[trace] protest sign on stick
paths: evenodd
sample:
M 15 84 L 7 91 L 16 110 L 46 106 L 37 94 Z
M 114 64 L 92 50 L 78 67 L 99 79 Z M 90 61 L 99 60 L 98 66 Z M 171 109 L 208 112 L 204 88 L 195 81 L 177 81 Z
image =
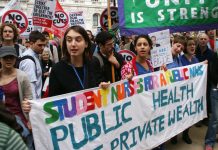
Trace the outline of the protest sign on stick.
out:
M 55 10 L 56 4 L 56 0 L 47 0 L 49 1 L 41 0 L 35 0 L 35 2 L 33 10 L 33 25 L 38 26 L 47 27 L 51 27 L 52 25 L 53 18 Z
M 83 13 L 83 11 L 78 11 L 80 12 L 69 12 L 70 24 L 72 26 L 79 25 L 85 28 L 85 23 Z
M 60 10 L 59 11 L 55 11 L 55 15 L 53 21 L 53 26 L 55 26 L 57 28 L 63 28 L 67 26 L 68 26 L 69 19 L 68 16 L 64 11 Z
M 127 50 L 119 50 L 118 53 L 121 54 L 123 58 L 126 63 L 130 61 L 136 56 L 135 53 L 131 52 L 133 51 Z
M 13 24 L 19 29 L 20 33 L 22 33 L 27 29 L 28 25 L 28 21 L 26 15 L 22 12 L 18 10 L 10 10 L 8 11 L 4 14 L 2 18 L 2 22 L 8 23 L 12 23 Z
M 116 7 L 110 7 L 106 8 L 102 13 L 100 18 L 100 22 L 101 26 L 104 30 L 108 30 L 109 29 L 108 24 L 108 20 L 109 22 L 108 17 L 108 8 L 110 9 L 110 14 L 111 20 L 110 18 L 111 25 L 111 29 L 114 30 L 118 27 L 119 23 L 118 12 L 118 8 Z

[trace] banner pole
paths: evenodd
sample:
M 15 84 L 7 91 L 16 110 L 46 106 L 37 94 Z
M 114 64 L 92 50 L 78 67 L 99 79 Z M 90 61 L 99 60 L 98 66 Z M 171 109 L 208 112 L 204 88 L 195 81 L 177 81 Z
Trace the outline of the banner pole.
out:
M 107 7 L 108 13 L 107 11 L 108 15 L 108 30 L 112 29 L 111 28 L 111 19 L 110 6 L 110 0 L 107 0 Z
M 108 16 L 108 32 L 111 28 L 111 19 L 110 6 L 110 0 L 107 0 L 107 4 Z M 112 71 L 112 83 L 115 82 L 115 73 L 114 66 L 112 63 L 111 67 Z
M 216 30 L 214 28 L 214 52 L 218 52 L 217 51 L 216 45 L 217 47 L 216 42 Z

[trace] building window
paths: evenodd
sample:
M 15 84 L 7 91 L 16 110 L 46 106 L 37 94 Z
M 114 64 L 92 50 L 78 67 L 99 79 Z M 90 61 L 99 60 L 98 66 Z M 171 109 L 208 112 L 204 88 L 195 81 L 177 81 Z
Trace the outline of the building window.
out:
M 93 14 L 93 26 L 98 26 L 99 22 L 99 16 L 101 15 L 97 14 Z

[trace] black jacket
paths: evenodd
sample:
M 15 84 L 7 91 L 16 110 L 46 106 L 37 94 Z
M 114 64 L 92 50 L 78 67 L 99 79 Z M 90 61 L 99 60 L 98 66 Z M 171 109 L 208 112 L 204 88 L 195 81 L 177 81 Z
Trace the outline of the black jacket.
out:
M 215 53 L 211 59 L 209 64 L 208 65 L 209 75 L 208 73 L 208 78 L 210 82 L 210 83 L 213 87 L 216 86 L 217 86 L 218 82 L 218 55 Z
M 53 66 L 53 67 L 50 74 L 49 87 L 49 96 L 54 96 L 64 94 L 81 90 L 83 90 L 83 88 L 80 83 L 78 78 L 72 66 L 67 63 L 67 62 L 62 60 Z M 91 65 L 91 63 L 86 63 L 85 66 L 85 70 L 84 89 L 86 89 L 91 88 L 97 86 L 95 83 L 96 83 L 95 79 L 93 75 L 93 69 Z
M 98 53 L 101 57 L 103 61 L 103 65 L 104 64 L 101 68 L 100 61 L 98 60 L 99 59 L 94 56 L 93 61 L 93 67 L 96 80 L 97 78 L 97 83 L 95 84 L 100 84 L 100 82 L 106 82 L 110 81 L 112 84 L 112 65 L 108 60 L 108 59 L 101 54 L 99 50 Z M 122 55 L 119 54 L 115 52 L 114 51 L 114 55 L 115 57 L 119 63 L 120 64 L 120 68 L 116 69 L 118 68 L 114 67 L 115 73 L 115 81 L 117 81 L 121 80 L 121 67 L 122 67 L 124 62 L 123 59 Z

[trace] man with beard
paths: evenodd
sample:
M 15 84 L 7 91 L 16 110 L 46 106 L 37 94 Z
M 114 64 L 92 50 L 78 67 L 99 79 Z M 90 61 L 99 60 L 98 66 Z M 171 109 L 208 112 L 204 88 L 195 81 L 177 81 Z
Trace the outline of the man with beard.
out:
M 96 76 L 97 81 L 97 85 L 98 84 L 102 82 L 112 82 L 119 81 L 121 78 L 121 68 L 123 64 L 123 59 L 121 55 L 114 51 L 114 42 L 113 37 L 109 32 L 103 31 L 96 36 L 96 43 L 98 44 L 98 48 L 97 52 L 94 53 L 93 66 L 94 71 Z

